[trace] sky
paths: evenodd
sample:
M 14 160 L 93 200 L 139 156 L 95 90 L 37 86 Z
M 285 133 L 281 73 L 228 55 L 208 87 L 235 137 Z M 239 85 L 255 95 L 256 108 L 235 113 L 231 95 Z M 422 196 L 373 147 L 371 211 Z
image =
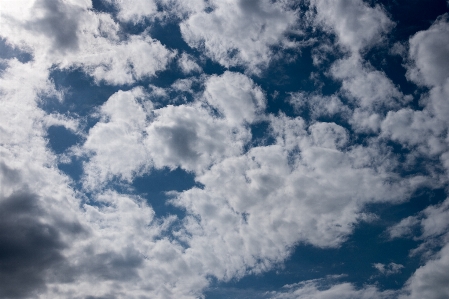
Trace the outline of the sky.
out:
M 438 299 L 449 298 L 449 70 L 449 1 L 437 0 L 1 0 L 0 5 L 0 297 L 7 299 L 37 298 L 108 299 L 195 299 L 264 299 Z

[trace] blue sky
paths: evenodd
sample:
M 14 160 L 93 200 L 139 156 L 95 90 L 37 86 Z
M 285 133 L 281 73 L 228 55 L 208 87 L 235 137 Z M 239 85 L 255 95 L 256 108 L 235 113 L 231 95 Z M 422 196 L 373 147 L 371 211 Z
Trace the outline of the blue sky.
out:
M 0 298 L 77 298 L 81 299 L 158 298 L 274 298 L 359 298 L 436 299 L 449 297 L 449 134 L 449 2 L 442 0 L 384 1 L 352 0 L 24 0 L 0 2 Z

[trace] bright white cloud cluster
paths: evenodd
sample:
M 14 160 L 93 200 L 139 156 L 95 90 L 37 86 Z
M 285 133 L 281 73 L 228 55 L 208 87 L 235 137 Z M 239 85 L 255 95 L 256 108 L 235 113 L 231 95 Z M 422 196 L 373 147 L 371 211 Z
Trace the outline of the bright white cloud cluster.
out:
M 333 33 L 338 37 L 338 41 L 342 47 L 355 53 L 362 51 L 380 41 L 381 41 L 383 34 L 389 31 L 394 24 L 388 17 L 382 7 L 378 5 L 371 7 L 362 0 L 340 0 L 336 1 L 328 0 L 312 0 L 311 3 L 315 6 L 317 13 L 315 21 L 322 26 Z
M 261 1 L 244 1 L 230 0 L 228 1 L 209 1 L 210 11 L 199 11 L 190 15 L 186 20 L 181 23 L 181 30 L 184 40 L 192 47 L 200 50 L 204 50 L 207 55 L 225 67 L 238 66 L 245 66 L 252 72 L 258 72 L 271 61 L 273 55 L 270 46 L 290 47 L 294 46 L 284 36 L 297 20 L 296 12 L 284 7 L 283 2 Z

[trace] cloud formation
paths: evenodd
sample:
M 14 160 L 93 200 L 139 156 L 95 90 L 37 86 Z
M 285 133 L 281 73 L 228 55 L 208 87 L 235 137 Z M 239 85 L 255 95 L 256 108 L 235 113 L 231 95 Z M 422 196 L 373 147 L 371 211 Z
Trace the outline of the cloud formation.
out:
M 213 298 L 212 286 L 231 284 L 243 277 L 283 271 L 289 258 L 308 259 L 305 253 L 292 254 L 300 246 L 307 246 L 317 254 L 338 251 L 349 243 L 360 242 L 353 234 L 366 226 L 381 226 L 389 237 L 383 242 L 398 242 L 399 238 L 412 238 L 415 246 L 399 250 L 421 258 L 423 264 L 417 268 L 393 259 L 363 260 L 376 282 L 372 286 L 345 275 L 335 279 L 313 268 L 323 279 L 302 278 L 279 289 L 256 289 L 259 298 L 446 298 L 449 294 L 448 200 L 420 201 L 412 210 L 405 207 L 423 188 L 447 191 L 449 163 L 448 133 L 449 59 L 449 25 L 446 13 L 440 13 L 427 28 L 409 30 L 408 40 L 398 40 L 395 26 L 403 26 L 388 6 L 360 0 L 260 1 L 247 0 L 207 1 L 146 0 L 126 1 L 23 0 L 2 4 L 0 19 L 2 45 L 11 48 L 10 54 L 0 54 L 0 297 L 8 298 Z M 77 138 L 68 147 L 56 152 L 51 145 L 57 138 L 49 128 L 60 125 Z M 386 289 L 380 277 L 398 276 L 404 271 L 412 274 L 394 289 Z M 168 183 L 180 172 L 194 182 L 186 187 Z M 381 211 L 396 206 L 403 212 L 388 216 Z M 96 99 L 94 107 L 86 112 L 79 107 Z M 21 59 L 17 53 L 29 53 L 31 59 Z M 70 77 L 75 71 L 82 79 Z

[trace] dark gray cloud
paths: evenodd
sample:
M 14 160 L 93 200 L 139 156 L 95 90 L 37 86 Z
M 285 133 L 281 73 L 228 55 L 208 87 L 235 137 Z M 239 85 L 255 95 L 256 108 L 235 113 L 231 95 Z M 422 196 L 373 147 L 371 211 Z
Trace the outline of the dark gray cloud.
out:
M 42 222 L 38 219 L 46 214 L 37 204 L 37 197 L 31 193 L 21 192 L 1 200 L 0 205 L 0 298 L 23 298 L 28 296 L 35 292 L 45 288 L 45 278 L 48 270 L 63 262 L 64 258 L 60 253 L 66 246 L 61 240 L 60 234 L 57 228 L 48 224 Z
M 59 52 L 73 51 L 78 49 L 78 36 L 77 34 L 79 18 L 81 11 L 79 8 L 67 4 L 60 1 L 50 0 L 37 0 L 34 6 L 35 10 L 43 12 L 43 16 L 26 24 L 27 29 L 39 32 L 51 38 L 53 43 L 53 50 Z
M 85 234 L 84 228 L 76 221 L 68 222 L 59 216 L 53 215 L 45 209 L 39 196 L 29 190 L 22 183 L 22 177 L 19 171 L 12 169 L 1 163 L 0 168 L 0 175 L 2 186 L 22 186 L 21 190 L 8 196 L 0 195 L 0 298 L 30 298 L 30 296 L 46 289 L 46 279 L 70 280 L 71 272 L 62 251 L 69 246 L 63 240 L 63 235 L 75 236 Z

